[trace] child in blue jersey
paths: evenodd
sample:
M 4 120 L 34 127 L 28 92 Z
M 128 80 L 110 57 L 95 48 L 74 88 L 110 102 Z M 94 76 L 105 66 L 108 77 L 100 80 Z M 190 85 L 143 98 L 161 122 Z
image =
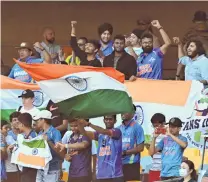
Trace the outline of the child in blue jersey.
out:
M 98 141 L 97 163 L 96 170 L 96 177 L 98 182 L 124 182 L 122 167 L 122 135 L 120 129 L 116 128 L 114 128 L 114 124 L 116 123 L 116 115 L 111 115 L 113 116 L 105 116 L 104 118 L 104 122 L 106 126 L 106 129 L 104 129 L 91 123 L 84 120 L 79 121 L 79 130 L 80 130 L 82 134 L 87 136 L 93 140 L 93 139 Z M 87 131 L 83 128 L 87 126 L 90 127 L 96 131 L 94 132 Z
M 178 118 L 171 118 L 168 124 L 169 124 L 169 128 L 167 128 L 166 138 L 165 136 L 158 144 L 155 148 L 155 142 L 159 134 L 156 134 L 156 130 L 154 133 L 154 137 L 153 141 L 150 146 L 150 150 L 152 150 L 153 154 L 160 152 L 162 153 L 161 160 L 162 160 L 161 179 L 162 180 L 166 180 L 179 177 L 179 172 L 180 166 L 182 162 L 183 154 L 184 150 L 187 146 L 187 138 L 179 134 L 180 130 L 182 126 L 182 121 Z

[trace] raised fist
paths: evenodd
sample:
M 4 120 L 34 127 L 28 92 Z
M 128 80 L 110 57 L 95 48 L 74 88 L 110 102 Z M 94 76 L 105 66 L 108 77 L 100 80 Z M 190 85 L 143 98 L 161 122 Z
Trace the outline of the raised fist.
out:
M 177 45 L 181 44 L 180 38 L 178 37 L 173 37 L 173 40 L 174 44 L 178 44 Z
M 77 22 L 78 21 L 71 21 L 71 26 L 74 27 L 76 26 Z
M 151 22 L 152 26 L 153 26 L 157 28 L 160 28 L 161 26 L 158 20 L 154 20 Z

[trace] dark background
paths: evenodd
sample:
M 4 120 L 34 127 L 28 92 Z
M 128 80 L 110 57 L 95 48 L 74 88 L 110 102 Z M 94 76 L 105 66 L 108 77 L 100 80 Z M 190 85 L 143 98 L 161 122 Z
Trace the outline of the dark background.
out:
M 208 2 L 138 2 L 108 2 L 110 1 L 102 2 L 86 2 L 81 2 L 1 2 L 2 11 L 1 32 L 2 36 L 1 43 L 1 57 L 5 64 L 12 66 L 14 63 L 12 58 L 18 56 L 14 47 L 24 41 L 28 41 L 32 43 L 43 40 L 41 34 L 43 27 L 48 26 L 54 27 L 56 34 L 56 42 L 61 45 L 67 45 L 70 37 L 70 21 L 74 20 L 78 21 L 77 32 L 77 36 L 85 36 L 89 38 L 98 38 L 97 29 L 98 25 L 104 22 L 111 22 L 114 28 L 114 35 L 122 33 L 123 34 L 130 32 L 134 28 L 136 28 L 136 20 L 141 16 L 148 15 L 154 19 L 158 19 L 171 38 L 174 36 L 178 36 L 182 37 L 185 32 L 192 24 L 192 19 L 195 11 L 200 10 L 208 11 Z M 177 48 L 173 46 L 169 49 L 164 61 L 164 78 L 174 77 L 177 64 Z

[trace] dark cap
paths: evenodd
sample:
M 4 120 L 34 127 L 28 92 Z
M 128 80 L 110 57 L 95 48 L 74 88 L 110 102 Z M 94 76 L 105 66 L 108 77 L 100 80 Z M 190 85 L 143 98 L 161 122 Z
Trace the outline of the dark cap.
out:
M 29 89 L 25 90 L 21 93 L 23 94 L 17 97 L 20 98 L 22 97 L 23 98 L 34 98 L 34 96 L 35 96 L 33 91 Z
M 194 15 L 193 22 L 196 21 L 204 21 L 208 20 L 206 13 L 207 12 L 201 11 L 196 11 Z
M 173 118 L 172 118 L 168 121 L 170 122 L 165 124 L 167 125 L 167 124 L 178 127 L 182 127 L 182 122 L 179 118 L 175 117 Z

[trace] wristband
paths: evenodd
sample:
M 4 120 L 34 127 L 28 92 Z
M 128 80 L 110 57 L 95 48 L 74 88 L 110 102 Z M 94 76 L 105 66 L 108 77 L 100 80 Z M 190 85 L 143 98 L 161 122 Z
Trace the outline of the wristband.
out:
M 68 144 L 65 144 L 65 148 L 68 149 Z
M 159 30 L 163 29 L 162 25 L 160 28 L 157 29 Z
M 180 75 L 176 75 L 176 77 L 180 77 Z

